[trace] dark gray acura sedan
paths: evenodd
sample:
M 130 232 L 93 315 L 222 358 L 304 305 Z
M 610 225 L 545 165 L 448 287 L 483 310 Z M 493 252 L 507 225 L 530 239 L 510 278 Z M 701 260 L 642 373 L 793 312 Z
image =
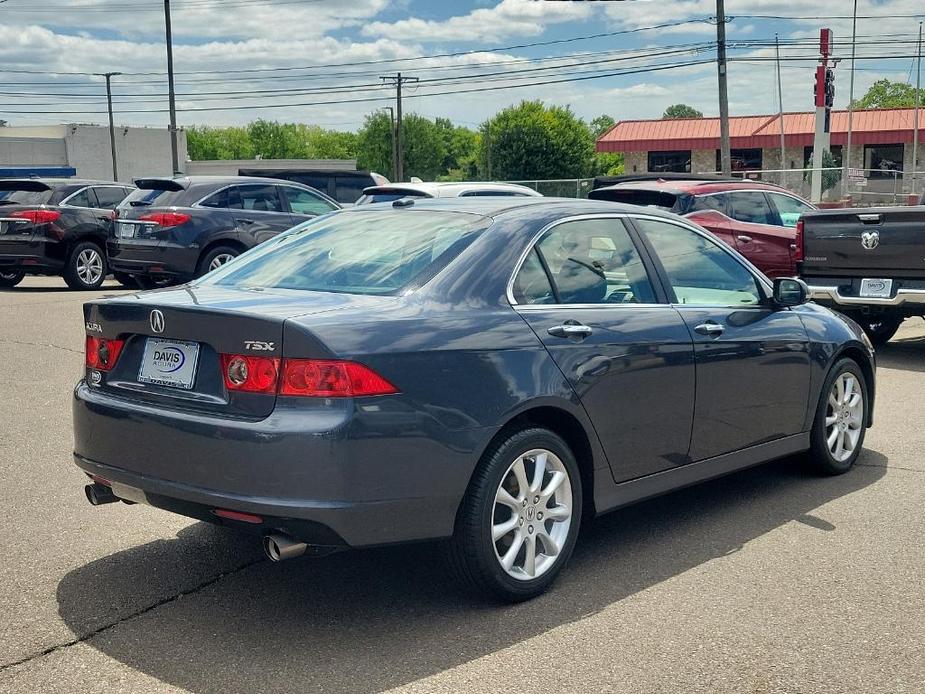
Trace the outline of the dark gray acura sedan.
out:
M 273 560 L 346 548 L 444 538 L 451 571 L 483 592 L 509 600 L 524 600 L 546 589 L 569 559 L 583 518 L 802 450 L 820 472 L 842 474 L 854 465 L 873 415 L 874 359 L 871 345 L 853 322 L 807 301 L 805 284 L 788 278 L 771 283 L 741 256 L 700 228 L 665 212 L 607 202 L 542 198 L 415 201 L 408 199 L 336 212 L 296 227 L 187 286 L 86 303 L 86 374 L 74 393 L 75 462 L 92 478 L 85 492 L 92 503 L 137 502 L 258 533 Z

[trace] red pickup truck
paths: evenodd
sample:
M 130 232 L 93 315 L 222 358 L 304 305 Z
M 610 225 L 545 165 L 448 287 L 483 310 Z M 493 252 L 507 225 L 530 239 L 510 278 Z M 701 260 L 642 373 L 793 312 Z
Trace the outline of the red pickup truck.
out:
M 712 232 L 723 241 L 740 252 L 769 277 L 791 277 L 797 274 L 795 248 L 797 222 L 801 216 L 815 210 L 813 205 L 783 188 L 757 181 L 672 178 L 643 178 L 592 190 L 588 198 L 662 208 L 683 216 Z

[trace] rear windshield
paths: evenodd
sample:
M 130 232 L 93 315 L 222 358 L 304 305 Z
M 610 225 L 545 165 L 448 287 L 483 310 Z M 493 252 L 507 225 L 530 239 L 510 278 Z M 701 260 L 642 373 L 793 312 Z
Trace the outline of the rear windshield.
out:
M 616 189 L 601 189 L 590 192 L 589 198 L 642 206 L 648 206 L 671 211 L 676 205 L 678 196 L 674 193 L 657 190 L 631 189 L 622 190 Z
M 184 190 L 146 189 L 140 188 L 132 191 L 120 204 L 119 207 L 144 207 L 153 206 L 157 207 L 172 206 L 185 206 L 185 201 L 188 191 Z
M 453 259 L 491 223 L 490 219 L 476 215 L 456 212 L 401 210 L 389 210 L 337 213 L 304 223 L 207 276 L 202 283 L 243 288 L 275 288 L 378 295 L 396 294 L 423 284 Z
M 12 204 L 23 205 L 37 205 L 48 204 L 53 194 L 53 190 L 41 190 L 41 191 L 4 188 L 0 187 L 0 205 L 8 205 Z
M 429 198 L 433 196 L 421 191 L 415 190 L 390 189 L 362 195 L 355 203 L 359 205 L 362 204 L 384 202 L 392 202 L 399 199 L 406 198 Z

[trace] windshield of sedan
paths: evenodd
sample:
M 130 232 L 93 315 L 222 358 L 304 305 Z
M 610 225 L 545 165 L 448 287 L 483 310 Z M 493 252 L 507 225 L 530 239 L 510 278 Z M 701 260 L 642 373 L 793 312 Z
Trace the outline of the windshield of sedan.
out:
M 207 276 L 203 283 L 240 288 L 274 288 L 381 295 L 395 294 L 424 283 L 457 256 L 491 223 L 490 219 L 468 213 L 387 209 L 359 212 L 335 213 L 300 225 Z

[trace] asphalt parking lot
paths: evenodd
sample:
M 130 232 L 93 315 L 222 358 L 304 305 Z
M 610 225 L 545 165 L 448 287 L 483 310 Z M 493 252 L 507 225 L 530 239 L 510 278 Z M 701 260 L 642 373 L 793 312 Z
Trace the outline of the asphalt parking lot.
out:
M 433 545 L 345 553 L 321 560 L 303 558 L 276 565 L 264 560 L 255 540 L 146 507 L 115 504 L 93 509 L 83 497 L 84 476 L 71 462 L 70 392 L 83 367 L 82 301 L 123 291 L 112 282 L 96 293 L 68 292 L 59 278 L 28 278 L 18 289 L 0 293 L 0 453 L 3 524 L 0 572 L 0 691 L 5 692 L 423 692 L 565 691 L 580 692 L 911 692 L 925 692 L 925 395 L 925 321 L 911 319 L 879 356 L 877 420 L 858 466 L 846 476 L 822 479 L 805 473 L 799 458 L 773 463 L 610 514 L 584 530 L 570 567 L 550 593 L 528 604 L 499 607 L 471 599 L 446 578 Z

